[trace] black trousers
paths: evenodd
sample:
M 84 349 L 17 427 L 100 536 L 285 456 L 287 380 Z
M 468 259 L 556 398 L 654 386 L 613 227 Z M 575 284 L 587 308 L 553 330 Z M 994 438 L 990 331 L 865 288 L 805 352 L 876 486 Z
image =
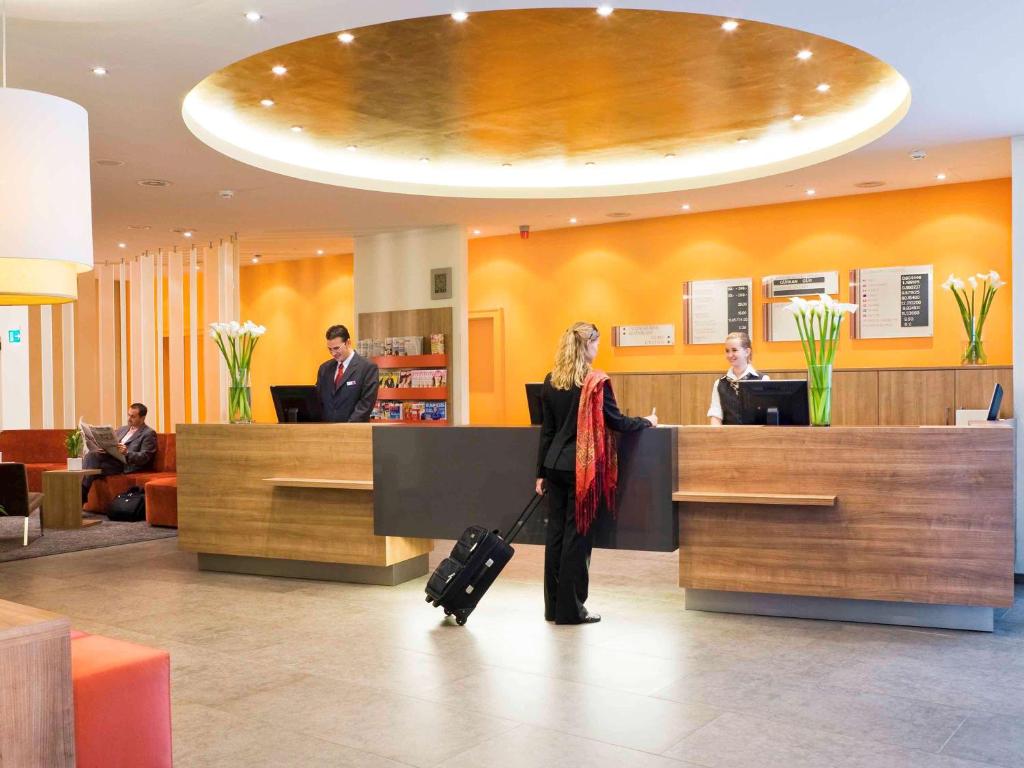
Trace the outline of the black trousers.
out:
M 575 472 L 546 469 L 546 479 L 549 513 L 546 531 L 544 588 L 545 598 L 545 618 L 560 624 L 578 624 L 587 614 L 584 604 L 588 597 L 589 581 L 589 567 L 592 548 L 593 527 L 585 536 L 577 531 L 575 520 Z
M 83 467 L 89 469 L 101 469 L 101 475 L 123 474 L 126 467 L 125 463 L 107 453 L 89 452 L 83 462 Z M 92 475 L 85 475 L 82 481 L 82 500 L 83 504 L 87 501 L 89 490 L 96 476 Z

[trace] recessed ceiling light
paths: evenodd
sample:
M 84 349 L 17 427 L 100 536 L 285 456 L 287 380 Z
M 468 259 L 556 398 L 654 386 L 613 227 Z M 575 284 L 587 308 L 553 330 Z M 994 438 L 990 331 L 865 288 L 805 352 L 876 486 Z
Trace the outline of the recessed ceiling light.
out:
M 481 234 L 481 230 L 479 229 L 473 229 L 472 232 L 473 235 L 479 235 Z
M 338 35 L 339 41 L 345 44 L 349 44 L 354 41 L 355 37 L 351 32 L 343 32 Z
M 251 22 L 257 22 L 261 20 L 262 16 L 259 12 L 255 11 L 248 11 L 245 15 L 246 19 Z
M 816 194 L 816 190 L 812 188 L 809 188 L 805 190 L 807 195 L 809 196 L 813 196 Z
M 119 242 L 117 245 L 117 247 L 121 249 L 125 249 L 127 246 L 127 244 L 123 242 Z
M 142 179 L 137 181 L 137 185 L 148 187 L 157 187 L 159 188 L 171 186 L 172 182 L 160 179 Z
M 98 66 L 92 69 L 93 74 L 99 76 L 104 76 L 108 74 L 108 70 L 104 67 Z
M 324 255 L 324 250 L 322 249 L 317 249 L 316 251 L 316 255 L 320 256 Z
M 285 66 L 279 65 L 275 65 L 272 69 L 272 73 L 279 76 L 286 74 L 288 70 Z
M 303 127 L 300 125 L 294 125 L 290 127 L 291 132 L 299 133 L 303 131 Z
M 607 4 L 602 4 L 597 7 L 596 11 L 599 15 L 603 17 L 607 17 L 611 15 L 614 11 L 613 7 Z
M 187 230 L 183 232 L 182 233 L 183 237 L 187 238 L 191 238 L 193 236 L 193 232 L 191 230 Z
M 820 83 L 816 88 L 817 92 L 824 93 L 829 91 L 831 86 L 827 83 Z
M 260 260 L 260 256 L 261 255 L 257 254 L 251 258 L 252 263 L 257 264 L 258 264 Z
M 124 161 L 113 159 L 99 159 L 94 162 L 98 165 L 108 167 L 120 167 L 125 165 Z
M 688 211 L 692 208 L 691 207 L 689 203 L 685 203 L 680 206 L 681 210 Z
M 805 61 L 809 59 L 813 56 L 813 52 L 807 49 L 803 49 L 796 54 L 796 58 L 800 60 Z
M 729 32 L 734 31 L 738 28 L 739 22 L 735 20 L 730 19 L 722 23 L 721 28 L 725 31 Z
M 567 221 L 571 224 L 575 224 L 577 223 L 577 219 L 576 217 L 572 217 Z
M 264 107 L 271 107 L 275 104 L 274 100 L 267 98 L 260 100 L 260 104 Z
M 346 150 L 350 152 L 355 152 L 358 150 L 358 146 L 354 144 L 351 144 L 346 146 Z
M 421 164 L 427 164 L 430 162 L 430 158 L 426 157 L 420 157 L 418 161 Z
M 941 181 L 945 180 L 948 176 L 943 172 L 941 172 L 936 175 L 936 179 Z
M 455 21 L 460 23 L 466 21 L 469 15 L 466 11 L 456 11 L 451 14 L 451 18 Z
M 795 122 L 799 122 L 804 120 L 804 116 L 801 114 L 795 114 L 797 115 L 793 115 L 792 120 Z

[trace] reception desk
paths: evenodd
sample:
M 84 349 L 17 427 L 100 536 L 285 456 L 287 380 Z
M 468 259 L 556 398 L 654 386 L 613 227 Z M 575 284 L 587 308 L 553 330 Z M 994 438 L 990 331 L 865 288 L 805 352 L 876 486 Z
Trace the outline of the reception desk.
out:
M 594 540 L 598 547 L 680 552 L 679 581 L 687 608 L 991 630 L 994 608 L 1013 604 L 1013 427 L 661 427 L 621 436 L 618 516 L 601 515 Z M 432 538 L 454 539 L 470 523 L 507 530 L 529 498 L 534 479 L 538 432 L 536 427 L 408 427 L 303 424 L 297 425 L 182 425 L 178 433 L 180 546 L 199 553 L 202 568 L 392 584 L 424 574 Z M 543 508 L 524 531 L 521 542 L 544 542 Z

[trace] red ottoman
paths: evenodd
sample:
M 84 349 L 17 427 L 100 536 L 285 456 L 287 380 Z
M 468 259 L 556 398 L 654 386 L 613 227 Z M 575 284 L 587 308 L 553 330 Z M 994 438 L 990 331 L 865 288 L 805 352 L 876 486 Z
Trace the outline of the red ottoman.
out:
M 85 635 L 71 639 L 73 689 L 75 716 L 75 738 L 78 768 L 171 768 L 172 761 L 169 654 L 165 651 L 97 635 Z
M 177 527 L 177 480 L 176 476 L 153 479 L 145 484 L 145 499 L 146 519 L 151 526 Z

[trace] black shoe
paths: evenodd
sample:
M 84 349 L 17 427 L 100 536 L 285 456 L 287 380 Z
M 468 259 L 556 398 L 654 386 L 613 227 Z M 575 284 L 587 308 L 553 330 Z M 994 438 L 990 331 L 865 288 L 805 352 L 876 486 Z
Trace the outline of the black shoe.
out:
M 580 623 L 586 624 L 591 623 L 596 623 L 601 621 L 601 615 L 596 613 L 589 613 L 581 618 Z

